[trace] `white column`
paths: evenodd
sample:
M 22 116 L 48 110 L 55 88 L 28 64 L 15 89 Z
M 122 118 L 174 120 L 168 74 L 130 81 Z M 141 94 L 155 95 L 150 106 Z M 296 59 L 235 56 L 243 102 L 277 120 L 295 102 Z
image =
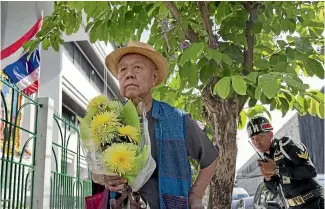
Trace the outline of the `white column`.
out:
M 53 117 L 54 103 L 52 99 L 47 97 L 48 98 L 39 98 L 39 103 L 42 105 L 39 109 L 37 132 L 36 148 L 35 153 L 36 160 L 34 182 L 34 189 L 33 204 L 33 208 L 38 209 L 50 208 L 50 195 L 51 187 L 50 183 L 51 175 L 51 169 L 52 147 L 52 139 L 53 121 Z

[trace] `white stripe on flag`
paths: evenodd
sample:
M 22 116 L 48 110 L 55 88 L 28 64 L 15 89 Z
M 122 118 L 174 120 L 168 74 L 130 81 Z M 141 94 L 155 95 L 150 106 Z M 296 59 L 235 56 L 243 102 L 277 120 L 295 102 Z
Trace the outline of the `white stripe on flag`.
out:
M 22 48 L 21 48 L 14 53 L 8 57 L 2 60 L 1 61 L 1 68 L 2 70 L 7 66 L 17 61 L 23 54 L 24 49 Z
M 22 90 L 33 84 L 33 83 L 39 79 L 39 68 L 35 69 L 32 73 L 27 76 L 26 76 L 20 80 L 20 81 L 15 84 L 18 88 Z

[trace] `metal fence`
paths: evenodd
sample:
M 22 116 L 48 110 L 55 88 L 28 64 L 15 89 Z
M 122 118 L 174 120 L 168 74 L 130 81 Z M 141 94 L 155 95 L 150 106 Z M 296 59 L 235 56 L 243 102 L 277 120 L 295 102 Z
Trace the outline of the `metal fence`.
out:
M 53 113 L 53 101 L 48 98 L 40 98 L 33 100 L 20 91 L 13 85 L 5 79 L 1 78 L 0 87 L 1 92 L 0 115 L 0 164 L 1 168 L 0 179 L 0 208 L 7 209 L 32 209 L 36 208 L 69 209 L 80 209 L 84 208 L 84 199 L 92 193 L 90 174 L 87 168 L 81 149 L 79 142 L 79 134 L 78 127 L 68 121 Z M 28 121 L 23 123 L 22 118 Z M 24 125 L 28 127 L 21 127 Z
M 33 208 L 33 202 L 32 202 L 34 190 L 35 153 L 36 147 L 37 123 L 39 103 L 32 100 L 3 78 L 1 78 L 1 85 L 0 122 L 0 154 L 1 158 L 0 162 L 1 166 L 0 181 L 1 188 L 0 191 L 0 208 Z M 35 119 L 35 125 L 32 129 L 21 126 L 21 114 L 28 106 L 32 106 L 36 110 L 34 114 Z M 24 140 L 20 140 L 21 135 L 30 136 Z
M 85 165 L 82 169 L 81 162 L 83 158 L 81 151 L 79 140 L 79 135 L 78 128 L 74 125 L 54 114 L 53 118 L 59 131 L 59 140 L 52 140 L 52 150 L 54 162 L 54 167 L 52 164 L 51 183 L 51 195 L 50 208 L 56 209 L 57 208 L 73 209 L 78 208 L 84 208 L 84 198 L 92 193 L 91 187 L 90 174 Z M 88 177 L 85 179 L 81 178 L 83 177 Z M 84 176 L 80 175 L 84 174 Z

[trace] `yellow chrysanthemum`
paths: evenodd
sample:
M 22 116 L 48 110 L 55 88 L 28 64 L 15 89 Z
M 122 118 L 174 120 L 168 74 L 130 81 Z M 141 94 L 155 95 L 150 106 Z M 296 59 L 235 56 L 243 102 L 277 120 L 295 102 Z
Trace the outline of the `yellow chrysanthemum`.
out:
M 94 97 L 89 103 L 87 107 L 87 111 L 90 116 L 93 116 L 98 113 L 106 109 L 108 105 L 109 101 L 109 100 L 106 96 L 102 95 L 101 95 Z
M 102 143 L 106 142 L 110 142 L 115 136 L 114 132 L 116 132 L 117 128 L 120 124 L 116 115 L 114 112 L 104 112 L 93 117 L 93 119 L 90 123 L 90 127 L 92 135 L 93 138 L 102 142 Z
M 109 101 L 108 104 L 108 108 L 110 111 L 114 111 L 118 116 L 120 116 L 123 110 L 123 108 L 122 104 L 118 101 Z
M 113 144 L 109 147 L 103 152 L 103 158 L 104 166 L 109 170 L 116 173 L 123 175 L 132 170 L 134 166 L 136 155 L 136 153 L 132 144 L 123 143 L 119 143 L 117 144 Z
M 139 135 L 138 131 L 135 127 L 128 125 L 124 126 L 118 128 L 118 132 L 119 136 L 123 136 L 128 138 L 132 143 L 134 143 L 138 144 L 139 142 Z

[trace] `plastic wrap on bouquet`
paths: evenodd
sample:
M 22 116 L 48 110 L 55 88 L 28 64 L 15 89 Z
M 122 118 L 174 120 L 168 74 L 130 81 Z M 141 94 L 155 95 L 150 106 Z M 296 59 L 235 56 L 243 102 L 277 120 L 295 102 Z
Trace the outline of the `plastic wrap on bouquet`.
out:
M 151 155 L 151 146 L 148 128 L 148 122 L 146 118 L 146 112 L 143 103 L 139 103 L 137 109 L 130 100 L 123 106 L 117 102 L 109 101 L 106 97 L 100 96 L 92 100 L 88 106 L 85 118 L 79 118 L 80 124 L 81 144 L 88 167 L 94 174 L 113 175 L 119 175 L 127 180 L 132 192 L 137 192 L 148 180 L 156 168 L 155 162 Z
M 150 137 L 148 129 L 148 122 L 144 112 L 143 111 L 142 122 L 140 123 L 141 131 L 142 134 L 141 139 L 142 139 L 140 145 L 141 152 L 148 152 L 147 156 L 143 162 L 141 168 L 136 176 L 136 177 L 133 183 L 128 185 L 130 185 L 132 189 L 132 191 L 138 191 L 149 179 L 153 173 L 156 167 L 156 163 L 151 154 L 151 144 Z

